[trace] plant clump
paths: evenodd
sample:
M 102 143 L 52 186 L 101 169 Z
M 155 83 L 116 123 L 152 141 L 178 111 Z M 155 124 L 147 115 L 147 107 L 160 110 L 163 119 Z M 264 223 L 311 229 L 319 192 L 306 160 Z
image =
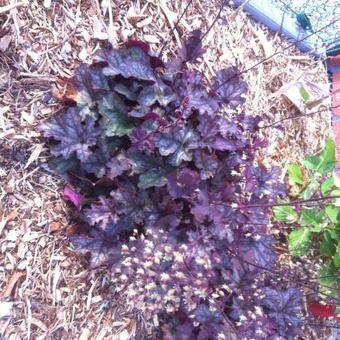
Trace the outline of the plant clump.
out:
M 270 207 L 278 197 L 285 194 L 285 186 L 279 182 L 279 168 L 267 169 L 255 161 L 256 150 L 266 146 L 266 142 L 259 137 L 258 130 L 261 117 L 248 115 L 241 110 L 247 86 L 234 66 L 217 72 L 209 87 L 204 75 L 188 68 L 188 62 L 195 62 L 203 52 L 199 31 L 193 31 L 179 50 L 177 57 L 165 64 L 151 53 L 147 45 L 138 41 L 130 41 L 121 48 L 104 47 L 95 53 L 92 65 L 79 65 L 72 79 L 64 80 L 65 85 L 63 99 L 68 105 L 64 112 L 57 114 L 41 126 L 44 136 L 49 138 L 52 158 L 49 168 L 61 175 L 68 183 L 67 196 L 75 205 L 78 215 L 79 231 L 70 237 L 76 251 L 87 256 L 92 267 L 106 265 L 112 272 L 113 285 L 126 296 L 132 307 L 142 311 L 146 319 L 152 319 L 165 339 L 226 339 L 234 335 L 243 339 L 272 339 L 287 338 L 301 333 L 302 300 L 300 290 L 282 279 L 274 248 L 276 241 L 269 229 Z

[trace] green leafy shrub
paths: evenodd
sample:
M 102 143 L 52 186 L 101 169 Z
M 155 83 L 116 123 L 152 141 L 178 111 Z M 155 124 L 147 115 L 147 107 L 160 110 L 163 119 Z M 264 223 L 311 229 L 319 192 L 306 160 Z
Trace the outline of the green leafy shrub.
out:
M 335 186 L 333 176 L 333 172 L 336 163 L 335 154 L 335 144 L 332 139 L 328 139 L 323 150 L 319 154 L 307 157 L 302 161 L 302 165 L 292 164 L 288 165 L 288 176 L 291 187 L 291 195 L 299 199 L 296 204 L 277 206 L 272 209 L 277 220 L 292 225 L 292 229 L 288 237 L 288 243 L 290 254 L 295 257 L 304 256 L 311 253 L 318 258 L 323 259 L 324 265 L 319 272 L 319 279 L 321 290 L 328 290 L 334 296 L 338 296 L 340 280 L 340 189 Z

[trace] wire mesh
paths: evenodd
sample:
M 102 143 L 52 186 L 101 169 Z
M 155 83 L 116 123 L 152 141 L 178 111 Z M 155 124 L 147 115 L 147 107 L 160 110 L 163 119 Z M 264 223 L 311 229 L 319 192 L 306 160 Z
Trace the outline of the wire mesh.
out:
M 310 21 L 311 28 L 309 28 L 312 32 L 317 30 L 340 17 L 340 2 L 336 0 L 270 0 L 272 4 L 273 4 L 279 8 L 287 15 L 296 18 L 298 23 L 298 16 L 305 14 Z M 337 21 L 332 24 L 317 34 L 318 38 L 327 45 L 337 42 L 340 42 L 340 22 Z

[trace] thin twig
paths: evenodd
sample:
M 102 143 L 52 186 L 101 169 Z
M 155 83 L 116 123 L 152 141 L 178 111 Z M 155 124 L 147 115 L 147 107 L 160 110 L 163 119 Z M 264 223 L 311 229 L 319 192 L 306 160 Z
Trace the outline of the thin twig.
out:
M 269 128 L 282 122 L 288 120 L 297 119 L 310 116 L 315 114 L 332 110 L 336 108 L 340 107 L 340 104 L 333 107 L 327 108 L 320 110 L 307 113 L 296 116 L 290 116 L 276 121 L 268 125 L 261 127 L 258 128 L 261 129 Z
M 226 6 L 227 2 L 229 2 L 228 0 L 224 0 L 222 4 L 219 9 L 219 11 L 212 23 L 208 28 L 206 32 L 205 32 L 201 38 L 201 41 L 203 41 L 203 40 L 209 33 L 217 21 L 220 17 L 220 15 L 224 7 Z
M 189 0 L 189 1 L 184 10 L 175 23 L 170 31 L 170 35 L 172 35 L 173 34 L 175 29 L 177 29 L 177 27 L 180 21 L 188 10 L 190 6 L 193 1 L 194 0 Z M 168 40 L 166 40 L 163 44 L 163 45 L 159 53 L 159 57 L 161 57 L 164 50 L 168 42 Z
M 322 27 L 318 30 L 308 35 L 301 39 L 300 39 L 284 48 L 283 51 L 277 51 L 275 52 L 271 55 L 263 59 L 257 63 L 250 67 L 246 69 L 236 73 L 232 76 L 217 86 L 214 90 L 215 91 L 216 91 L 225 84 L 229 82 L 231 80 L 239 76 L 240 75 L 245 73 L 255 68 L 260 65 L 269 60 L 278 54 L 291 48 L 295 46 L 299 43 L 309 38 L 317 33 L 318 33 L 337 22 L 338 21 L 340 21 L 340 17 Z

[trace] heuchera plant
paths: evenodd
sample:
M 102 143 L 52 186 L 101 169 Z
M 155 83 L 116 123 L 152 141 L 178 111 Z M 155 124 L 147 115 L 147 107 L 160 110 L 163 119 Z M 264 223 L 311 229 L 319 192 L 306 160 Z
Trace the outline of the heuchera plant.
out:
M 79 65 L 72 79 L 64 80 L 64 100 L 69 106 L 64 112 L 53 117 L 41 126 L 44 136 L 49 138 L 53 159 L 48 166 L 61 175 L 68 182 L 67 198 L 76 205 L 79 216 L 79 232 L 70 237 L 76 251 L 87 256 L 92 267 L 105 265 L 111 268 L 116 290 L 126 294 L 128 303 L 144 312 L 144 317 L 152 319 L 164 339 L 224 339 L 233 337 L 247 339 L 283 339 L 300 333 L 301 293 L 299 289 L 289 286 L 274 275 L 278 267 L 274 250 L 275 240 L 268 228 L 270 210 L 268 206 L 276 201 L 277 197 L 285 193 L 285 187 L 278 182 L 278 168 L 269 170 L 254 161 L 255 151 L 267 145 L 257 134 L 260 117 L 246 115 L 241 108 L 247 87 L 235 66 L 217 72 L 209 88 L 203 74 L 188 69 L 188 62 L 195 62 L 203 52 L 199 31 L 193 31 L 179 50 L 176 58 L 165 64 L 151 53 L 147 45 L 138 41 L 130 41 L 122 48 L 101 48 L 94 56 L 92 65 Z

